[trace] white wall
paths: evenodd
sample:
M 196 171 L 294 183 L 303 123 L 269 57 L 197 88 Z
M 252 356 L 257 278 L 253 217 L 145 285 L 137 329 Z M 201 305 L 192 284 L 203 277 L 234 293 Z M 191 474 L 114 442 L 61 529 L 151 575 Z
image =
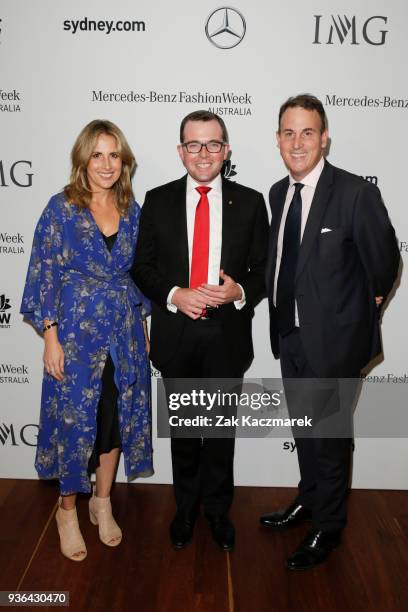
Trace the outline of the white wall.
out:
M 270 185 L 286 173 L 275 145 L 278 107 L 288 96 L 305 91 L 316 94 L 326 105 L 331 135 L 330 162 L 360 175 L 376 177 L 400 241 L 408 243 L 408 230 L 404 190 L 408 111 L 406 73 L 408 6 L 403 0 L 387 3 L 376 0 L 307 2 L 297 0 L 287 3 L 241 0 L 233 3 L 246 19 L 246 33 L 242 42 L 232 49 L 220 49 L 211 44 L 205 34 L 206 19 L 220 3 L 207 0 L 197 3 L 181 0 L 172 3 L 123 0 L 119 3 L 103 0 L 60 2 L 53 0 L 2 0 L 0 17 L 0 188 L 1 210 L 0 241 L 0 292 L 12 307 L 0 313 L 4 323 L 10 314 L 9 328 L 0 326 L 0 477 L 36 477 L 33 465 L 35 428 L 23 426 L 37 422 L 40 400 L 42 340 L 21 319 L 18 312 L 35 223 L 50 195 L 60 190 L 69 178 L 69 153 L 79 130 L 93 118 L 108 118 L 123 128 L 140 164 L 133 183 L 137 200 L 142 204 L 146 190 L 184 174 L 176 152 L 180 119 L 190 111 L 201 108 L 228 107 L 238 114 L 224 115 L 232 143 L 232 163 L 236 165 L 237 181 L 261 190 L 267 196 Z M 294 485 L 298 478 L 296 454 L 283 449 L 284 439 L 245 440 L 237 440 L 236 483 L 248 485 Z M 357 440 L 354 466 L 355 487 L 407 488 L 408 454 L 406 440 L 402 439 Z M 407 309 L 407 289 L 404 279 L 383 320 L 385 359 L 373 373 L 402 375 L 406 374 L 407 339 L 403 323 Z M 248 374 L 254 377 L 279 377 L 278 363 L 273 360 L 268 342 L 268 316 L 265 302 L 258 308 L 254 324 L 255 360 Z M 63 21 L 85 19 L 145 21 L 145 32 L 65 31 Z M 168 440 L 155 440 L 155 475 L 149 482 L 171 482 L 171 472 Z M 250 103 L 232 104 L 192 103 L 180 100 L 180 93 L 220 95 L 231 93 L 249 97 Z M 146 94 L 146 101 L 94 101 L 92 92 Z M 327 104 L 331 97 L 380 100 L 371 107 Z M 333 20 L 338 24 L 348 16 L 354 27 L 341 44 Z M 159 102 L 150 91 L 175 96 L 175 101 Z M 386 97 L 405 100 L 404 108 L 389 106 Z M 212 23 L 209 31 L 222 21 L 221 12 Z M 10 368 L 24 368 L 20 373 L 4 374 Z M 21 161 L 14 167 L 14 181 L 9 177 L 13 163 Z M 237 28 L 240 23 L 231 16 L 231 24 Z M 320 26 L 316 42 L 316 23 Z

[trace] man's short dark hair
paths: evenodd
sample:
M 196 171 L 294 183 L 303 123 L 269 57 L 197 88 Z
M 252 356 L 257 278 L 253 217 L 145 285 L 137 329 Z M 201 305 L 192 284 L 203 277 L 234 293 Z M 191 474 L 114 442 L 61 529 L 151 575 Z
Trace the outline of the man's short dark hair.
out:
M 315 111 L 319 114 L 321 121 L 321 133 L 328 129 L 328 124 L 327 117 L 322 102 L 316 97 L 310 94 L 300 94 L 296 96 L 288 98 L 281 106 L 279 112 L 279 125 L 278 130 L 280 133 L 281 120 L 283 113 L 289 108 L 299 107 L 308 110 Z
M 225 124 L 222 118 L 218 115 L 209 111 L 203 110 L 198 110 L 200 111 L 195 111 L 187 115 L 182 121 L 180 127 L 180 143 L 184 143 L 184 133 L 185 125 L 190 121 L 203 121 L 205 122 L 214 120 L 217 121 L 221 128 L 222 132 L 222 136 L 223 142 L 228 143 L 229 141 L 227 129 Z

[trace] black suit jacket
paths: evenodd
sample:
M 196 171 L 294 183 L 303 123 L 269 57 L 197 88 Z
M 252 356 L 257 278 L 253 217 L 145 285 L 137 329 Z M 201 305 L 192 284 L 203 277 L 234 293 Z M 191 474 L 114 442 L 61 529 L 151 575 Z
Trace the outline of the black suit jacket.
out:
M 141 214 L 133 277 L 137 285 L 152 302 L 151 341 L 151 360 L 159 370 L 170 360 L 177 349 L 187 317 L 182 312 L 172 313 L 166 307 L 167 297 L 173 286 L 189 287 L 189 264 L 186 211 L 186 176 L 147 192 Z M 253 357 L 252 335 L 251 330 L 254 305 L 265 295 L 265 284 L 264 279 L 268 237 L 268 219 L 263 194 L 223 178 L 222 185 L 222 235 L 221 268 L 245 289 L 246 306 L 238 311 L 232 303 L 220 308 L 218 315 L 221 320 L 231 358 L 241 372 L 248 368 Z
M 318 376 L 329 377 L 346 377 L 354 375 L 381 351 L 378 309 L 375 303 L 375 296 L 384 296 L 384 302 L 397 277 L 400 256 L 394 231 L 377 187 L 352 174 L 337 168 L 326 161 L 317 185 L 301 243 L 295 281 L 295 297 L 298 309 L 300 333 L 306 355 L 311 366 Z M 276 262 L 277 242 L 280 222 L 289 183 L 288 176 L 272 186 L 269 196 L 272 213 L 266 277 L 270 314 L 270 331 L 272 348 L 275 358 L 279 358 L 279 340 L 276 322 L 276 310 L 273 304 L 273 288 Z M 323 227 L 331 230 L 322 234 Z

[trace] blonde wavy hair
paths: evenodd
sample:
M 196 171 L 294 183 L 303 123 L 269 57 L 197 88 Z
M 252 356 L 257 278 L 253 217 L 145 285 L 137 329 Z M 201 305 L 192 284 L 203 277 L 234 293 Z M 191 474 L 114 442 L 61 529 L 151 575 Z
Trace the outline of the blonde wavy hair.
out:
M 94 120 L 85 126 L 75 141 L 71 154 L 72 169 L 69 184 L 65 186 L 64 193 L 67 201 L 81 208 L 89 208 L 92 196 L 87 177 L 87 166 L 96 145 L 98 137 L 102 134 L 113 136 L 116 140 L 120 157 L 122 161 L 122 170 L 119 178 L 112 188 L 115 196 L 115 204 L 122 217 L 126 212 L 130 203 L 134 198 L 131 181 L 132 175 L 136 167 L 136 160 L 122 131 L 113 123 L 107 120 Z

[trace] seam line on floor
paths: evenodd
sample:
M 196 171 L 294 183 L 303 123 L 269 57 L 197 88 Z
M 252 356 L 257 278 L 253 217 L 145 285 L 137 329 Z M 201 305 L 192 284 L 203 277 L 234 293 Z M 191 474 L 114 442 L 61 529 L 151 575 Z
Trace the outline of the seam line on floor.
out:
M 234 612 L 234 601 L 233 584 L 231 570 L 230 558 L 230 554 L 231 553 L 227 552 L 227 568 L 228 590 L 228 600 L 229 612 Z
M 32 554 L 16 588 L 17 592 L 19 590 L 30 568 L 35 556 L 36 555 L 44 537 L 47 530 L 53 518 L 55 513 L 58 506 L 58 501 L 57 501 L 51 512 L 45 525 L 40 535 Z

